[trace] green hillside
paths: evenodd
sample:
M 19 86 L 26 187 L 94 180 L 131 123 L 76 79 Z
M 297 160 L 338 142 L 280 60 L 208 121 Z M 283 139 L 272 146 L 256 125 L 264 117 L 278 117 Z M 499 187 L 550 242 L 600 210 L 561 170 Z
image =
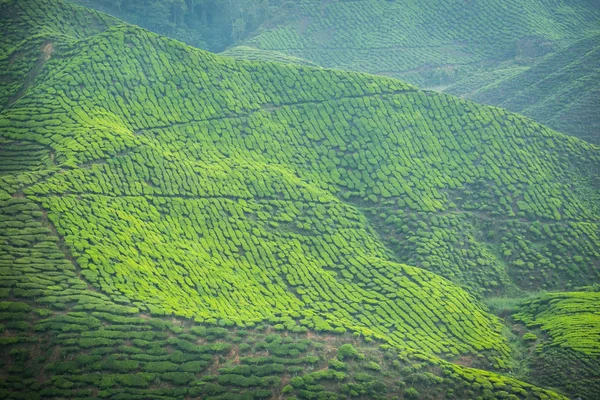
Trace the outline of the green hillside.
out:
M 133 24 L 143 27 L 159 34 L 174 38 L 190 45 L 215 52 L 220 52 L 250 35 L 254 32 L 279 8 L 287 2 L 283 0 L 106 0 L 68 0 L 75 3 L 101 11 Z
M 558 52 L 522 72 L 479 87 L 470 83 L 475 79 L 469 79 L 445 90 L 446 91 L 481 103 L 497 105 L 530 117 L 557 130 L 583 139 L 596 144 L 600 143 L 600 128 L 598 120 L 598 106 L 600 102 L 600 34 L 576 43 L 564 50 Z
M 554 129 L 598 144 L 596 109 L 598 104 L 598 30 L 600 26 L 600 12 L 596 4 L 590 0 L 466 1 L 410 1 L 400 0 L 318 1 L 210 0 L 157 0 L 73 0 L 110 13 L 133 23 L 204 49 L 221 53 L 239 59 L 283 62 L 371 73 L 399 78 L 420 86 L 453 94 L 478 102 L 502 107 L 527 116 Z
M 482 106 L 444 94 L 424 92 L 395 79 L 288 64 L 236 60 L 211 54 L 60 0 L 3 0 L 0 4 L 2 35 L 3 106 L 0 115 L 0 260 L 3 358 L 1 396 L 22 397 L 179 398 L 266 398 L 283 395 L 305 399 L 349 397 L 403 397 L 560 398 L 555 393 L 508 377 L 513 355 L 500 320 L 478 301 L 484 295 L 543 289 L 565 290 L 599 281 L 598 147 L 560 134 L 502 109 Z M 343 344 L 359 345 L 362 357 Z
M 299 64 L 314 67 L 318 67 L 318 65 L 310 61 L 287 55 L 283 53 L 275 51 L 261 50 L 255 48 L 244 46 L 238 46 L 227 49 L 219 55 L 231 57 L 239 60 L 266 61 L 270 61 L 274 62 Z
M 442 87 L 477 73 L 489 84 L 495 82 L 500 71 L 519 70 L 547 54 L 566 47 L 575 41 L 597 33 L 600 20 L 600 12 L 595 2 L 588 0 L 467 1 L 347 0 L 324 1 L 316 0 L 287 1 L 283 0 L 181 0 L 72 0 L 78 3 L 109 13 L 132 23 L 210 51 L 220 52 L 227 48 L 226 53 L 244 58 L 273 60 L 274 54 L 292 56 L 315 63 L 321 66 L 393 76 L 426 87 Z
M 263 25 L 264 29 L 246 41 L 248 45 L 264 50 L 275 50 L 315 62 L 322 66 L 398 77 L 421 86 L 432 87 L 465 77 L 478 70 L 488 71 L 501 61 L 536 58 L 586 36 L 598 28 L 600 12 L 593 2 L 584 0 L 566 1 L 529 0 L 525 1 L 440 1 L 402 1 L 370 0 L 325 2 L 306 0 L 287 4 Z

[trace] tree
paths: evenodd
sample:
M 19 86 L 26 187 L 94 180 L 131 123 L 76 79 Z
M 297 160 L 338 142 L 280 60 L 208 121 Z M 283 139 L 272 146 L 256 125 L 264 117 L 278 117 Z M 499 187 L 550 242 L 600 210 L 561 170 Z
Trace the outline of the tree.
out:
M 349 344 L 343 344 L 338 350 L 337 355 L 340 360 L 342 360 L 350 358 L 357 358 L 359 354 L 357 350 L 355 349 L 353 345 Z

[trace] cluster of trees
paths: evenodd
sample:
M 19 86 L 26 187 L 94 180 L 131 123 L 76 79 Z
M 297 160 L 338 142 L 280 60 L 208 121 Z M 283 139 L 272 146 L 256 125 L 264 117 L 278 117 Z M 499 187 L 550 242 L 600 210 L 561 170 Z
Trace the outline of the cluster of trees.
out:
M 76 2 L 111 14 L 117 17 L 163 35 L 170 36 L 194 46 L 217 52 L 236 42 L 241 40 L 256 30 L 270 15 L 270 6 L 277 5 L 280 1 L 255 0 L 97 0 L 76 0 Z

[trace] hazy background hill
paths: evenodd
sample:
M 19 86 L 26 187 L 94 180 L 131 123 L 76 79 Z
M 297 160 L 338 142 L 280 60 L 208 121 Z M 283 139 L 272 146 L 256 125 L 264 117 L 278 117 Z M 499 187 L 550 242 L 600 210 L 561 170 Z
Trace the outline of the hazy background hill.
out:
M 576 136 L 593 143 L 600 144 L 599 108 L 600 99 L 600 36 L 596 35 L 577 42 L 565 49 L 547 56 L 531 67 L 490 84 L 485 73 L 483 79 L 477 74 L 445 89 L 446 92 L 458 95 L 481 103 L 498 105 L 532 118 L 559 131 Z

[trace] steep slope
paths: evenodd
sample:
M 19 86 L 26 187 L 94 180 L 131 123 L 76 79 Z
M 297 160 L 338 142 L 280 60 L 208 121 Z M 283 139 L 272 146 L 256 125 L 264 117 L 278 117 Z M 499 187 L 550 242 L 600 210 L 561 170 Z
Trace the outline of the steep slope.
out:
M 54 155 L 53 174 L 23 189 L 48 211 L 48 217 L 64 240 L 86 279 L 116 299 L 127 299 L 154 314 L 181 315 L 201 321 L 222 318 L 250 324 L 275 315 L 292 315 L 318 330 L 355 329 L 382 337 L 434 353 L 456 353 L 487 350 L 500 357 L 507 356 L 497 323 L 472 302 L 466 293 L 429 272 L 389 262 L 385 249 L 368 229 L 366 220 L 356 209 L 341 202 L 330 192 L 322 178 L 298 177 L 293 168 L 255 153 L 252 136 L 246 139 L 244 151 L 236 151 L 236 143 L 206 145 L 202 142 L 218 131 L 223 139 L 231 135 L 244 140 L 235 127 L 267 123 L 270 112 L 262 109 L 283 103 L 314 104 L 324 100 L 323 92 L 296 92 L 305 99 L 284 99 L 279 96 L 296 94 L 286 90 L 289 79 L 256 88 L 251 85 L 266 76 L 295 75 L 276 65 L 237 64 L 130 27 L 114 27 L 92 38 L 74 42 L 47 62 L 43 82 L 4 113 L 1 124 L 5 138 L 33 141 L 47 146 Z M 337 96 L 345 98 L 369 96 L 358 92 L 371 78 L 334 76 L 350 86 Z M 396 302 L 398 286 L 420 298 L 439 298 L 439 311 L 422 301 Z M 315 88 L 325 84 L 332 74 L 306 69 L 306 82 Z M 389 82 L 388 92 L 413 91 L 400 83 Z M 418 308 L 435 317 L 424 330 Z M 447 324 L 453 328 L 438 332 L 433 322 Z M 35 119 L 22 120 L 34 108 L 38 113 Z M 233 93 L 249 93 L 247 98 Z
M 83 38 L 101 32 L 109 26 L 119 23 L 119 21 L 105 14 L 100 14 L 84 8 L 65 7 L 64 11 L 56 15 L 56 1 L 49 0 L 36 2 L 36 7 L 27 7 L 27 12 L 16 14 L 12 2 L 0 1 L 0 13 L 3 17 L 2 32 L 2 39 L 0 43 L 0 96 L 0 110 L 5 106 L 14 102 L 23 95 L 54 50 L 52 42 L 58 38 L 65 36 L 73 38 Z M 36 26 L 35 36 L 31 35 L 29 27 Z
M 426 87 L 443 86 L 479 71 L 491 83 L 495 81 L 496 70 L 518 69 L 532 60 L 561 48 L 598 30 L 600 15 L 597 5 L 591 0 L 466 1 L 382 0 L 323 1 L 313 0 L 292 1 L 232 0 L 225 2 L 217 0 L 182 1 L 164 0 L 121 0 L 117 2 L 104 0 L 72 0 L 117 16 L 132 23 L 210 51 L 219 52 L 228 47 L 227 53 L 245 58 L 272 59 L 274 52 L 310 61 L 322 66 L 389 75 Z
M 3 293 L 9 300 L 47 303 L 68 310 L 64 321 L 84 319 L 83 309 L 122 314 L 181 317 L 201 323 L 250 328 L 268 320 L 290 330 L 300 328 L 340 334 L 347 331 L 386 343 L 407 355 L 441 367 L 456 379 L 477 380 L 476 392 L 512 390 L 522 396 L 551 396 L 514 380 L 450 364 L 440 359 L 503 369 L 510 354 L 498 320 L 456 283 L 480 293 L 542 286 L 561 287 L 597 279 L 598 265 L 598 147 L 559 134 L 500 109 L 480 106 L 445 95 L 423 92 L 393 79 L 273 63 L 243 62 L 216 56 L 125 24 L 112 26 L 88 38 L 57 34 L 37 51 L 51 43 L 54 50 L 39 68 L 29 88 L 0 112 L 2 215 L 2 276 L 7 288 Z M 21 23 L 39 7 L 37 0 L 3 2 L 2 26 L 21 26 L 32 42 L 48 25 L 43 19 Z M 139 337 L 102 333 L 97 342 L 68 336 L 71 328 L 61 328 L 66 335 L 57 337 L 74 352 L 93 346 L 106 347 L 152 342 L 155 336 Z M 55 0 L 47 18 L 64 13 L 78 19 L 81 9 Z M 528 266 L 540 257 L 540 275 L 533 274 Z M 9 47 L 0 60 L 8 64 L 16 48 Z M 25 315 L 26 306 L 5 305 Z M 53 385 L 71 386 L 53 377 Z M 86 320 L 91 330 L 98 322 Z M 147 386 L 154 376 L 141 379 Z M 122 367 L 137 372 L 140 366 Z
M 530 117 L 557 130 L 583 139 L 596 144 L 600 143 L 600 129 L 597 110 L 600 103 L 600 34 L 580 41 L 565 49 L 558 52 L 520 73 L 477 88 L 469 88 L 469 81 L 459 83 L 445 91 L 482 103 L 497 105 Z

